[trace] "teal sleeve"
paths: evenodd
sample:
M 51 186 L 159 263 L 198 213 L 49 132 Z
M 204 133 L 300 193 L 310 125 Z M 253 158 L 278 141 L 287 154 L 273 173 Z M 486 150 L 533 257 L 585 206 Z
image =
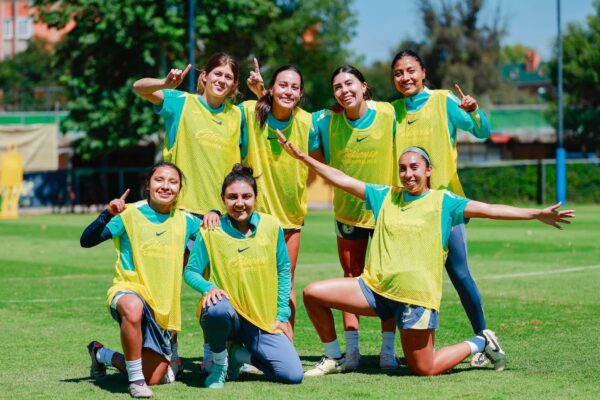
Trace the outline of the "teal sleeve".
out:
M 285 241 L 283 230 L 279 228 L 277 248 L 277 264 L 278 284 L 277 307 L 277 320 L 281 322 L 288 322 L 291 312 L 289 305 L 289 301 L 291 288 L 291 262 L 290 262 Z
M 199 232 L 199 228 L 202 221 L 197 217 L 187 212 L 185 213 L 186 217 L 186 244 L 189 239 L 195 240 Z
M 442 235 L 444 248 L 446 248 L 447 244 L 452 228 L 457 225 L 464 224 L 468 222 L 464 217 L 464 209 L 470 200 L 455 194 L 450 191 L 446 191 L 444 197 L 442 204 Z
M 207 292 L 211 289 L 216 287 L 213 283 L 206 280 L 203 275 L 206 268 L 209 264 L 210 260 L 207 251 L 206 246 L 203 241 L 202 237 L 198 235 L 184 271 L 184 280 L 190 287 L 204 295 Z
M 312 113 L 312 122 L 311 127 L 309 133 L 309 141 L 308 145 L 309 153 L 311 153 L 317 150 L 321 147 L 321 143 L 316 115 L 316 113 Z
M 331 110 L 325 109 L 313 113 L 313 125 L 317 130 L 316 134 L 319 136 L 320 142 L 324 157 L 327 163 L 331 162 L 330 161 L 330 152 L 329 133 L 329 129 L 331 117 Z
M 367 210 L 372 210 L 376 221 L 384 200 L 391 187 L 386 185 L 375 184 L 371 184 L 367 183 L 365 189 L 365 206 Z
M 237 105 L 241 112 L 240 143 L 241 158 L 242 160 L 246 158 L 248 151 L 248 133 L 247 122 L 244 109 L 244 102 Z
M 106 226 L 110 231 L 113 238 L 117 238 L 125 233 L 125 228 L 122 219 L 120 215 L 116 215 L 110 220 Z
M 168 89 L 164 89 L 162 92 L 163 96 L 163 103 L 154 107 L 155 112 L 159 114 L 163 119 L 165 124 L 167 145 L 169 149 L 172 147 L 175 141 L 182 112 L 185 101 L 185 93 L 181 91 Z
M 479 108 L 475 111 L 471 113 L 468 113 L 459 107 L 460 101 L 455 95 L 450 93 L 447 97 L 447 102 L 448 125 L 451 137 L 451 142 L 454 146 L 456 142 L 456 131 L 459 129 L 470 133 L 474 136 L 481 139 L 486 139 L 490 137 L 491 129 L 488 121 L 484 113 Z

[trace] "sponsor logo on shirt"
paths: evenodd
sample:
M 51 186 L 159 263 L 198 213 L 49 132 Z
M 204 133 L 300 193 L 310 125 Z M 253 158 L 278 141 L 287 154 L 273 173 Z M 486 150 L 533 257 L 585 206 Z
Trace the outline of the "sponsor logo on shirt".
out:
M 161 232 L 156 232 L 156 236 L 160 236 L 166 232 L 166 230 Z
M 238 248 L 238 253 L 241 253 L 249 249 L 251 247 L 249 246 L 247 247 L 242 249 Z

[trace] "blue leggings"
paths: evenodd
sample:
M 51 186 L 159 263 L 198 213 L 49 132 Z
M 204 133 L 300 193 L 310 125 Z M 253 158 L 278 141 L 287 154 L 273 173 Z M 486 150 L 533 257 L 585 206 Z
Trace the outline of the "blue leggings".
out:
M 232 340 L 236 342 L 241 342 L 251 355 L 251 363 L 264 373 L 267 379 L 276 382 L 290 384 L 296 384 L 301 383 L 303 376 L 303 370 L 299 356 L 290 340 L 283 334 L 274 334 L 261 330 L 238 314 L 227 299 L 223 297 L 217 304 L 203 309 L 200 322 L 206 338 L 213 352 L 220 352 L 225 350 L 227 340 Z
M 448 243 L 448 255 L 445 266 L 451 281 L 459 296 L 464 309 L 471 323 L 474 332 L 478 334 L 487 327 L 483 310 L 482 299 L 476 284 L 471 275 L 468 264 L 467 257 L 467 248 L 465 226 L 462 224 L 453 228 Z

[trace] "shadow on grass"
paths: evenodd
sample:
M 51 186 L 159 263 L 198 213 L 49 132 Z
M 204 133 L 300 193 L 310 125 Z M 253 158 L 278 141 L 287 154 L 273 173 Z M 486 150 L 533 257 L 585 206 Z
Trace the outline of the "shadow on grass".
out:
M 79 383 L 88 382 L 95 385 L 103 390 L 113 393 L 123 393 L 128 394 L 128 382 L 126 376 L 115 369 L 110 369 L 107 374 L 106 378 L 99 380 L 95 380 L 89 377 L 74 378 L 61 380 L 61 382 L 70 383 Z

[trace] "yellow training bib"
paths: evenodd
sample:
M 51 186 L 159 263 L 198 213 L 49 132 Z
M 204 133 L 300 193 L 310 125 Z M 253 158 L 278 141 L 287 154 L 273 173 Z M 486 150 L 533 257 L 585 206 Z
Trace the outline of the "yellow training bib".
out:
M 177 200 L 177 207 L 194 213 L 203 215 L 212 209 L 225 211 L 220 196 L 222 183 L 225 177 L 231 170 L 233 164 L 240 162 L 240 153 L 239 146 L 241 119 L 241 112 L 237 106 L 224 102 L 224 111 L 214 114 L 201 104 L 195 95 L 185 93 L 186 97 L 181 116 L 175 141 L 171 149 L 167 149 L 166 144 L 163 152 L 165 160 L 172 162 L 180 168 L 186 177 L 186 183 Z
M 375 109 L 376 115 L 372 125 L 365 129 L 352 128 L 344 113 L 332 113 L 329 132 L 330 148 L 330 165 L 359 180 L 371 183 L 391 185 L 393 181 L 394 165 L 393 137 L 394 121 L 394 111 L 389 103 L 368 101 L 368 106 Z M 365 208 L 365 202 L 350 194 L 340 189 L 335 188 L 333 201 L 336 220 L 349 225 L 365 228 L 373 228 L 375 224 L 373 213 Z
M 432 190 L 422 198 L 406 203 L 402 200 L 402 188 L 391 188 L 385 198 L 381 208 L 370 249 L 368 260 L 361 278 L 371 289 L 382 296 L 396 301 L 439 310 L 442 292 L 442 272 L 447 253 L 442 246 L 442 204 L 445 190 Z
M 255 114 L 256 101 L 247 101 L 243 103 L 248 132 L 248 152 L 244 161 L 252 167 L 257 177 L 258 193 L 256 207 L 257 211 L 273 215 L 277 218 L 284 229 L 295 229 L 302 227 L 307 211 L 307 189 L 308 167 L 293 158 L 283 150 L 278 142 L 276 132 L 266 124 L 261 128 Z M 289 126 L 282 132 L 291 143 L 302 151 L 308 154 L 308 145 L 309 133 L 312 123 L 311 115 L 300 108 L 295 107 Z
M 429 155 L 433 165 L 433 172 L 431 178 L 431 187 L 437 189 L 447 189 L 463 197 L 464 192 L 460 183 L 457 172 L 457 148 L 450 143 L 450 133 L 448 129 L 447 99 L 448 91 L 444 90 L 433 90 L 430 97 L 420 111 L 412 112 L 406 111 L 405 99 L 399 99 L 392 103 L 396 111 L 397 124 L 396 139 L 396 160 L 398 160 L 402 152 L 408 147 L 417 146 L 424 148 Z
M 276 321 L 277 309 L 278 278 L 277 273 L 277 247 L 279 224 L 275 217 L 261 213 L 259 222 L 254 236 L 242 239 L 232 237 L 219 227 L 212 231 L 201 229 L 201 234 L 205 244 L 210 262 L 210 281 L 229 294 L 229 300 L 236 311 L 244 318 L 262 330 L 270 332 Z M 200 301 L 197 307 L 201 307 Z
M 171 215 L 164 223 L 156 224 L 151 222 L 137 209 L 148 202 L 142 201 L 129 205 L 120 215 L 130 241 L 135 269 L 131 271 L 123 269 L 120 263 L 119 244 L 119 238 L 115 238 L 115 246 L 117 250 L 117 260 L 113 282 L 113 286 L 108 290 L 107 306 L 109 306 L 115 294 L 120 291 L 131 290 L 139 294 L 153 311 L 157 323 L 164 329 L 181 331 L 180 297 L 183 266 L 184 245 L 186 234 L 186 217 L 183 211 L 174 209 Z

